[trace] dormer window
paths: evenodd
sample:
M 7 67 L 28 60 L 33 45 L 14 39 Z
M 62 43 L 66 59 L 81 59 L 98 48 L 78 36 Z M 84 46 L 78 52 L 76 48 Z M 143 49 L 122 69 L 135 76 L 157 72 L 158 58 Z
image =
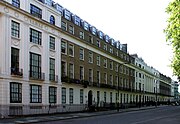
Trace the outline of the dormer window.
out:
M 36 6 L 32 4 L 30 4 L 30 11 L 31 15 L 36 16 L 34 17 L 42 18 L 42 10 Z
M 100 30 L 99 34 L 99 38 L 102 39 L 103 39 L 103 34 Z
M 109 36 L 107 35 L 105 35 L 105 41 L 108 42 L 109 42 Z
M 55 18 L 52 14 L 50 17 L 50 24 L 56 25 L 55 24 Z
M 92 27 L 92 34 L 95 35 L 96 35 L 96 28 L 94 27 Z
M 45 4 L 46 4 L 50 6 L 52 6 L 53 2 L 52 0 L 45 0 Z
M 84 29 L 88 31 L 89 29 L 89 24 L 85 22 L 84 23 Z
M 120 42 L 118 40 L 116 43 L 116 48 L 119 49 L 119 46 Z
M 16 7 L 20 8 L 20 1 L 18 0 L 12 0 L 12 5 Z
M 75 15 L 73 18 L 74 19 L 74 23 L 79 26 L 80 26 L 80 18 L 79 17 Z
M 68 10 L 64 10 L 64 16 L 67 20 L 71 20 L 71 14 Z
M 111 44 L 113 47 L 115 42 L 114 39 L 111 39 Z

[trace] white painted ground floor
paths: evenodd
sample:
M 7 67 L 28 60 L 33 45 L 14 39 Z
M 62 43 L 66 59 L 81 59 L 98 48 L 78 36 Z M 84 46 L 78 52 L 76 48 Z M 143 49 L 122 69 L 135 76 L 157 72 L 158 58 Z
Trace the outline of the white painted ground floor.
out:
M 123 91 L 121 90 L 104 88 L 89 86 L 85 88 L 80 84 L 76 84 L 64 83 L 60 84 L 51 82 L 34 81 L 16 80 L 9 80 L 4 78 L 0 80 L 0 117 L 7 116 L 37 114 L 44 114 L 51 113 L 64 112 L 81 111 L 86 110 L 92 106 L 100 108 L 113 108 L 117 107 L 118 102 L 121 108 L 123 104 L 124 105 L 144 105 L 145 103 L 149 103 L 157 100 L 160 101 L 167 101 L 171 98 L 161 96 L 154 94 L 148 94 L 143 92 L 139 93 L 137 92 Z M 119 96 L 118 94 L 119 91 Z

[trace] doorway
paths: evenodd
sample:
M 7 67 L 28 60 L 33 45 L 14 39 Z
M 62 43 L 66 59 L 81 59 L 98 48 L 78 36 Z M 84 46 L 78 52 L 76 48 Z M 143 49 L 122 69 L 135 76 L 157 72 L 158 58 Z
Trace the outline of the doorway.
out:
M 93 95 L 91 89 L 88 93 L 88 107 L 92 106 L 92 99 Z

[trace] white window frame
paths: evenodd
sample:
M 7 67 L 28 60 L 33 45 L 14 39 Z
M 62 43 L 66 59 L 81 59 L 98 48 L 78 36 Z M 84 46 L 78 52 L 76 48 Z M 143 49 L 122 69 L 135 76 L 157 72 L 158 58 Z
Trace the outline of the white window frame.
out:
M 81 66 L 80 66 L 80 80 L 84 80 L 84 68 L 85 67 Z M 82 67 L 82 79 L 81 76 L 81 67 Z
M 67 23 L 63 21 L 62 20 L 61 24 L 61 28 L 66 31 L 67 31 Z M 62 26 L 62 23 L 66 24 L 64 25 L 66 26 Z M 63 28 L 62 27 L 65 27 L 65 29 Z
M 68 30 L 69 33 L 74 34 L 74 26 L 73 25 L 69 25 Z M 70 27 L 72 27 L 72 30 L 70 30 Z M 71 31 L 72 31 L 72 32 L 71 33 Z
M 82 31 L 79 32 L 79 37 L 82 39 L 84 39 L 84 32 Z
M 66 55 L 67 53 L 67 42 L 63 41 L 61 41 L 61 53 Z M 62 52 L 62 43 L 65 43 L 65 48 L 64 46 L 65 49 L 65 53 Z
M 104 68 L 107 68 L 107 59 L 105 57 L 103 64 Z
M 69 56 L 74 57 L 74 45 L 73 44 L 69 44 L 68 50 Z M 70 47 L 72 47 L 73 54 L 71 56 L 70 51 Z
M 100 56 L 98 54 L 97 59 L 97 65 L 100 66 Z
M 74 79 L 74 64 L 73 63 L 69 63 L 69 72 L 69 77 Z M 72 65 L 72 69 L 71 71 L 70 68 L 71 69 L 70 66 L 71 65 Z M 72 77 L 70 76 L 71 74 L 71 72 L 73 76 Z
M 109 65 L 110 63 L 110 70 L 113 70 L 113 61 L 110 61 Z
M 93 52 L 89 51 L 89 56 L 88 61 L 89 63 L 93 63 Z
M 81 48 L 79 50 L 79 58 L 80 60 L 84 60 L 84 50 L 85 49 Z M 82 51 L 82 59 L 81 56 L 81 49 Z
M 92 83 L 93 81 L 93 69 L 90 69 L 89 70 L 89 82 Z M 90 70 L 91 70 L 91 76 L 90 74 Z M 91 81 L 90 79 L 91 77 Z

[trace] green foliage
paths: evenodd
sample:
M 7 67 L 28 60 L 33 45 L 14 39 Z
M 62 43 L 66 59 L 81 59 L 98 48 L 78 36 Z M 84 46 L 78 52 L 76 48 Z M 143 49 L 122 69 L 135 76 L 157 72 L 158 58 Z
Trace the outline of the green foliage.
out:
M 178 76 L 180 79 L 180 0 L 173 0 L 173 1 L 169 3 L 168 8 L 167 6 L 166 11 L 169 15 L 168 21 L 167 19 L 168 24 L 165 30 L 164 31 L 166 34 L 166 41 L 170 42 L 171 45 L 173 49 L 173 53 L 174 53 L 172 62 L 171 67 L 172 65 L 174 75 Z

